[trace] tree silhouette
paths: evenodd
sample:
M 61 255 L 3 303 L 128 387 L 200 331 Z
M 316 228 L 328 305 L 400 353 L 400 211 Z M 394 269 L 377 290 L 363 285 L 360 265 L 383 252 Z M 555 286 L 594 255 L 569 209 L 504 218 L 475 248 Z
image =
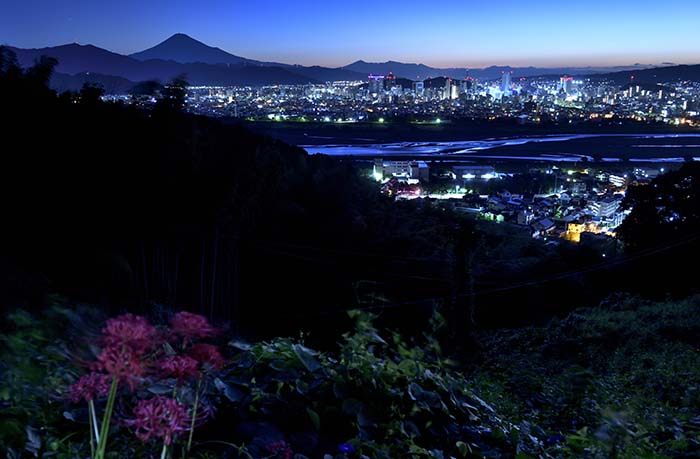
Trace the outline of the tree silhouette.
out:
M 159 82 L 151 80 L 147 80 L 136 84 L 131 88 L 130 95 L 137 98 L 144 96 L 155 96 L 159 95 L 163 87 Z
M 85 82 L 82 87 L 79 94 L 81 104 L 89 106 L 96 106 L 104 94 L 104 88 L 100 85 L 93 83 L 89 83 Z
M 21 67 L 19 65 L 16 54 L 6 46 L 0 46 L 0 77 L 9 77 L 13 75 L 16 77 L 22 73 Z
M 38 58 L 33 66 L 26 71 L 26 75 L 29 80 L 34 82 L 38 86 L 48 86 L 50 79 L 54 72 L 55 68 L 58 64 L 57 59 L 43 55 Z
M 700 162 L 685 162 L 681 168 L 675 171 L 671 171 L 656 178 L 648 186 L 639 186 L 631 188 L 623 202 L 623 206 L 633 209 L 618 230 L 620 237 L 630 248 L 637 249 L 653 247 L 664 241 L 675 241 L 700 231 Z
M 168 84 L 163 87 L 159 98 L 155 108 L 156 111 L 163 111 L 173 113 L 178 113 L 183 111 L 186 103 L 186 95 L 188 84 L 184 75 L 177 76 Z

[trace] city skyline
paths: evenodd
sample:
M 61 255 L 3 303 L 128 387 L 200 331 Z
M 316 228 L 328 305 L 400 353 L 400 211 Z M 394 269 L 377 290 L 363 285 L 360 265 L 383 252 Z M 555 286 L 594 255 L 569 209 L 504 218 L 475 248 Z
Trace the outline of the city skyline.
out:
M 504 0 L 495 7 L 476 2 L 446 1 L 435 7 L 422 3 L 406 2 L 400 5 L 380 4 L 363 1 L 349 5 L 337 3 L 319 4 L 305 0 L 295 3 L 270 1 L 262 12 L 253 4 L 232 4 L 218 0 L 197 4 L 167 4 L 159 0 L 145 5 L 130 0 L 117 4 L 99 5 L 83 0 L 49 2 L 45 0 L 36 0 L 6 5 L 0 21 L 0 43 L 26 48 L 38 48 L 71 43 L 90 44 L 123 54 L 129 54 L 152 47 L 174 33 L 184 33 L 236 55 L 264 61 L 338 67 L 360 60 L 371 62 L 398 61 L 424 64 L 439 68 L 454 67 L 480 68 L 497 65 L 555 67 L 574 66 L 658 65 L 663 63 L 692 64 L 700 62 L 700 53 L 692 43 L 693 19 L 700 11 L 700 4 L 690 0 L 678 0 L 641 7 L 630 0 L 600 1 L 567 4 L 550 0 L 535 0 L 528 3 Z

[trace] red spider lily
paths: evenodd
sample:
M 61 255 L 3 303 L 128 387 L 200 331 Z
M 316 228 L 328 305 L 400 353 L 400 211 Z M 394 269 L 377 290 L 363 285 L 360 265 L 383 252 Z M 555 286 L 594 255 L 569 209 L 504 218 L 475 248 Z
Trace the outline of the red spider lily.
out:
M 147 321 L 145 317 L 134 315 L 129 313 L 108 320 L 103 330 L 103 339 L 106 346 L 117 346 L 124 345 L 128 346 L 137 352 L 142 353 L 159 345 L 159 333 L 157 329 Z
M 97 370 L 106 372 L 112 376 L 118 378 L 119 382 L 125 382 L 129 385 L 131 390 L 133 390 L 136 382 L 144 375 L 145 371 L 144 364 L 139 358 L 139 354 L 129 347 L 121 345 L 119 346 L 109 346 L 103 349 L 101 353 L 97 356 L 97 361 L 94 366 Z
M 183 381 L 189 378 L 195 378 L 199 376 L 199 372 L 197 369 L 198 361 L 191 357 L 187 356 L 168 356 L 159 365 L 164 377 L 174 377 L 181 381 Z
M 86 401 L 90 401 L 97 397 L 105 396 L 109 393 L 111 384 L 112 377 L 107 374 L 102 374 L 93 372 L 82 376 L 73 384 L 68 389 L 70 398 L 72 402 L 77 403 L 82 399 Z
M 215 336 L 220 331 L 208 323 L 208 320 L 203 316 L 184 311 L 178 313 L 172 318 L 171 323 L 172 331 L 177 334 L 182 336 L 187 339 L 198 338 L 203 338 Z
M 291 448 L 284 440 L 276 441 L 265 446 L 265 449 L 276 457 L 284 459 L 292 459 L 293 455 L 293 452 Z
M 217 346 L 209 344 L 199 343 L 192 346 L 190 350 L 189 355 L 201 363 L 211 365 L 214 369 L 219 369 L 223 367 L 225 363 L 225 361 Z
M 127 422 L 134 428 L 136 437 L 145 442 L 153 438 L 162 438 L 166 445 L 170 445 L 175 437 L 188 429 L 189 419 L 186 408 L 174 399 L 160 396 L 151 399 L 139 401 L 133 411 L 134 419 Z

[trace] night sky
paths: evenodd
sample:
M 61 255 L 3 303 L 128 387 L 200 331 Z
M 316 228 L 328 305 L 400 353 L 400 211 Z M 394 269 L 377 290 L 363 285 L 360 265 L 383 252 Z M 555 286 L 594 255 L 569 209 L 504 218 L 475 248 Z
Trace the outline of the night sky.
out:
M 700 15 L 700 0 L 669 0 L 662 2 L 647 2 L 636 0 L 500 0 L 384 1 L 380 0 L 328 1 L 294 0 L 241 1 L 125 0 L 114 2 L 87 0 L 0 0 L 0 43 L 23 47 L 45 47 L 74 42 L 94 45 L 125 54 L 143 50 L 180 31 L 206 43 L 247 58 L 309 65 L 342 66 L 357 60 L 419 62 L 440 67 L 482 67 L 490 65 L 538 66 L 659 64 L 663 62 L 700 63 L 700 50 L 697 39 L 697 22 Z

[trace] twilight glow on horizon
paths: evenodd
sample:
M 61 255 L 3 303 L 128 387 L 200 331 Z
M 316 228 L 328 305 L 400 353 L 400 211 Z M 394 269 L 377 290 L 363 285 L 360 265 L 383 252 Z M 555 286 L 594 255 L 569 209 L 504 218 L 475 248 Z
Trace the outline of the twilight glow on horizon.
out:
M 119 53 L 127 54 L 150 48 L 175 33 L 181 32 L 236 55 L 258 60 L 335 67 L 346 65 L 359 59 L 375 62 L 390 60 L 422 63 L 436 67 L 462 67 L 475 68 L 498 65 L 551 67 L 560 66 L 604 66 L 665 63 L 700 64 L 700 48 L 696 40 L 697 19 L 700 15 L 700 2 L 696 0 L 668 0 L 664 2 L 641 2 L 634 0 L 592 0 L 588 1 L 536 0 L 503 0 L 487 1 L 461 0 L 388 2 L 361 0 L 351 2 L 299 0 L 269 0 L 264 3 L 220 0 L 190 1 L 141 1 L 97 2 L 93 0 L 2 0 L 0 19 L 0 43 L 25 48 L 36 48 L 70 43 L 91 44 Z

